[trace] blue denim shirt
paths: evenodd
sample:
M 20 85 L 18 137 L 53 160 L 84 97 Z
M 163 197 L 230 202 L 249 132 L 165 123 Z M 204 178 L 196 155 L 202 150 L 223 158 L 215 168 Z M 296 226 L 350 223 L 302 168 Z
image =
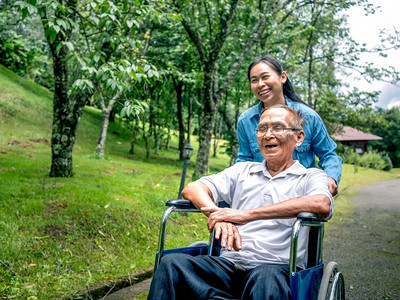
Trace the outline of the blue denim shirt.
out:
M 341 176 L 343 159 L 337 155 L 335 151 L 336 147 L 336 143 L 331 139 L 323 122 L 319 115 L 311 108 L 301 103 L 293 101 L 285 97 L 286 105 L 294 109 L 302 112 L 305 122 L 303 129 L 305 133 L 305 138 L 303 142 L 300 146 L 295 148 L 293 155 L 293 159 L 299 161 L 304 167 L 308 168 L 315 167 L 316 162 L 315 155 L 319 158 L 319 166 L 324 170 L 328 177 L 334 178 L 338 186 Z M 264 159 L 260 152 L 256 136 L 254 129 L 258 126 L 260 116 L 263 106 L 262 101 L 258 104 L 250 108 L 241 115 L 238 120 L 237 129 L 239 148 L 238 158 L 235 162 L 252 161 L 262 162 Z

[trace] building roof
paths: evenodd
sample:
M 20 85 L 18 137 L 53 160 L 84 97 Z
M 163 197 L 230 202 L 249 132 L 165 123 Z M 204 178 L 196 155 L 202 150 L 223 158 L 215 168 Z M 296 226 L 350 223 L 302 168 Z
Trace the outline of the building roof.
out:
M 341 131 L 341 132 L 333 134 L 332 136 L 335 140 L 340 141 L 362 141 L 377 140 L 381 140 L 382 138 L 378 136 L 360 131 L 354 128 L 346 126 L 345 125 Z

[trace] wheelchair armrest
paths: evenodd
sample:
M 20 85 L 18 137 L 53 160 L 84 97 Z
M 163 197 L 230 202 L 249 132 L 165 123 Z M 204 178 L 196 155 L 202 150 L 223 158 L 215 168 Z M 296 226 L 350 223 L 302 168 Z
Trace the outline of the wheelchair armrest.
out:
M 183 199 L 173 199 L 167 201 L 166 204 L 167 207 L 175 207 L 179 209 L 194 209 L 196 208 L 191 201 Z
M 302 212 L 297 215 L 297 219 L 300 220 L 302 220 L 304 222 L 326 222 L 326 220 L 317 216 L 316 214 L 308 212 Z

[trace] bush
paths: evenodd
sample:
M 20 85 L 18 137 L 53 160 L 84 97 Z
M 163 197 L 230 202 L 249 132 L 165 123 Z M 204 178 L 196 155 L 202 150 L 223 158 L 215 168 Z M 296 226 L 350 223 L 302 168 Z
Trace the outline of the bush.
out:
M 382 170 L 386 171 L 390 171 L 393 167 L 393 164 L 388 154 L 386 153 L 383 157 L 383 159 L 385 163 L 385 168 Z
M 368 168 L 370 168 L 378 170 L 383 170 L 385 167 L 386 166 L 384 161 L 382 157 L 379 153 L 372 151 L 371 152 L 365 153 L 362 155 L 361 156 L 360 162 L 360 166 Z
M 367 153 L 361 155 L 354 152 L 352 147 L 346 146 L 339 144 L 337 150 L 338 155 L 342 157 L 345 163 L 352 164 L 355 166 L 355 171 L 357 168 L 357 166 L 379 170 L 383 170 L 388 171 L 394 167 L 387 153 L 379 153 L 373 150 Z

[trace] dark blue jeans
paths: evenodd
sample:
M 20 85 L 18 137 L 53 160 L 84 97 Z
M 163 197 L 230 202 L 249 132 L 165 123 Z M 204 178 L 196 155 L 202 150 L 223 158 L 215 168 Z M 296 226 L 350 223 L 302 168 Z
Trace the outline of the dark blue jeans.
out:
M 148 298 L 156 300 L 165 299 L 171 300 L 176 299 L 238 299 L 290 299 L 291 294 L 290 290 L 289 269 L 289 265 L 280 265 L 272 264 L 259 266 L 253 269 L 245 270 L 237 268 L 234 264 L 223 258 L 203 255 L 194 257 L 186 254 L 170 254 L 163 257 L 159 266 L 155 273 L 152 281 Z

